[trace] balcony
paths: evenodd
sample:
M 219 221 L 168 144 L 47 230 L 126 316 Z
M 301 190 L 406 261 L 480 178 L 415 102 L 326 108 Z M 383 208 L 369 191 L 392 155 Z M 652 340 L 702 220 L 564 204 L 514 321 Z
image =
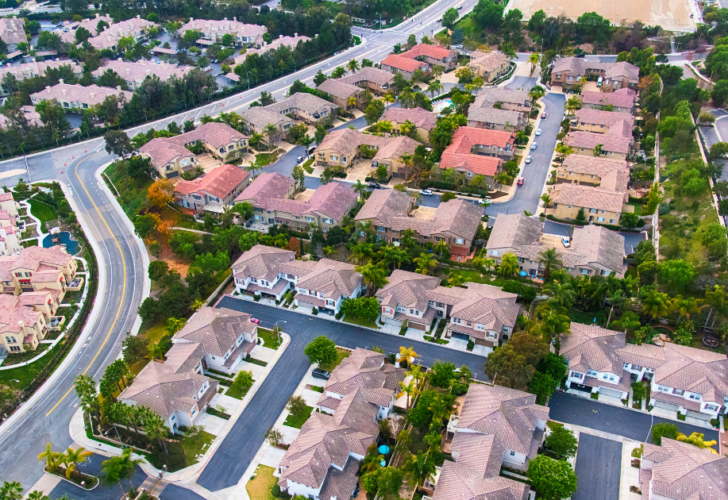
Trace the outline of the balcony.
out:
M 84 278 L 82 277 L 76 276 L 71 282 L 67 283 L 66 290 L 69 291 L 80 291 L 82 287 L 84 282 Z
M 48 329 L 51 331 L 58 331 L 64 323 L 66 318 L 64 317 L 66 316 L 52 316 L 47 324 Z

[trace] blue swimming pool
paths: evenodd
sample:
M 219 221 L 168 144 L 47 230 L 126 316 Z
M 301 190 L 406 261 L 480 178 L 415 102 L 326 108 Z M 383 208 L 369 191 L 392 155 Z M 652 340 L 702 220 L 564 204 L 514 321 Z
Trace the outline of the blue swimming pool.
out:
M 47 235 L 43 240 L 43 248 L 49 248 L 57 244 L 65 244 L 67 253 L 71 255 L 75 255 L 79 249 L 79 245 L 77 241 L 71 239 L 69 232 L 62 232 L 52 235 Z M 56 241 L 53 241 L 55 237 Z

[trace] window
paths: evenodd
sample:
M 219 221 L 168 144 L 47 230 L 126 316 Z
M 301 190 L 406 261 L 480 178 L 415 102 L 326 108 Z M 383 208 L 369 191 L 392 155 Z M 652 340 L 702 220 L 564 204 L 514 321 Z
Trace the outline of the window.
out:
M 590 271 L 587 269 L 582 269 L 580 270 L 581 274 L 586 275 L 590 274 Z
M 603 217 L 597 217 L 597 222 L 604 222 L 605 220 L 605 218 Z
M 630 368 L 630 364 L 628 363 L 623 363 L 623 368 L 628 369 Z
M 457 244 L 464 244 L 465 242 L 465 240 L 461 238 L 455 238 L 454 241 Z
M 594 377 L 598 376 L 598 372 L 597 372 L 593 370 L 588 370 L 587 375 Z
M 691 394 L 690 393 L 689 398 L 693 400 L 700 401 L 701 399 L 701 395 L 699 394 Z
M 706 405 L 706 407 L 705 408 L 710 411 L 715 411 L 716 409 L 717 408 L 713 405 Z
M 508 452 L 510 453 L 510 456 L 515 456 L 515 452 L 513 451 Z
M 327 218 L 323 218 L 323 222 L 328 224 L 332 224 L 334 223 L 333 219 Z
M 497 256 L 499 255 L 499 251 L 495 250 L 492 250 L 490 255 Z
M 584 375 L 582 373 L 578 372 L 576 372 L 572 371 L 571 374 L 572 378 L 582 379 Z
M 610 219 L 610 224 L 615 224 L 616 222 L 616 220 L 614 219 Z

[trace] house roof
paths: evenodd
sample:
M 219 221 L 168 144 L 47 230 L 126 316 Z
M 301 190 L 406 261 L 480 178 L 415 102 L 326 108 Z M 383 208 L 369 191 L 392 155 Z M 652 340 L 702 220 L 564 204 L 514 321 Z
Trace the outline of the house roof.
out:
M 54 30 L 53 33 L 60 36 L 62 42 L 69 44 L 75 44 L 76 42 L 75 35 L 77 30 L 82 27 L 89 31 L 93 37 L 94 36 L 98 35 L 97 27 L 99 22 L 103 21 L 110 25 L 112 25 L 114 21 L 110 16 L 104 15 L 100 15 L 97 13 L 94 18 L 87 19 L 83 19 L 80 21 L 64 21 L 62 27 Z
M 623 160 L 615 160 L 604 158 L 585 155 L 573 154 L 566 157 L 561 168 L 563 171 L 589 175 L 593 175 L 599 178 L 600 187 L 611 191 L 622 192 L 627 191 L 630 172 L 627 162 Z
M 305 42 L 311 40 L 311 38 L 306 36 L 300 36 L 296 34 L 294 37 L 280 35 L 270 43 L 263 41 L 261 48 L 248 48 L 245 53 L 237 56 L 234 59 L 235 65 L 242 64 L 246 58 L 253 54 L 262 55 L 272 50 L 277 50 L 283 46 L 296 47 L 299 42 Z
M 238 185 L 245 181 L 249 176 L 249 172 L 239 167 L 233 165 L 225 164 L 214 169 L 205 175 L 192 181 L 181 180 L 175 184 L 175 192 L 183 196 L 195 193 L 208 193 L 218 198 L 223 199 L 236 189 Z
M 507 124 L 513 127 L 517 126 L 518 123 L 521 116 L 520 112 L 514 110 L 500 109 L 489 107 L 482 107 L 470 106 L 468 113 L 468 120 L 476 122 L 497 124 L 498 125 L 505 125 Z
M 371 82 L 381 86 L 387 84 L 392 83 L 394 79 L 394 75 L 392 73 L 373 67 L 363 67 L 357 72 L 343 77 L 339 80 L 346 83 L 357 84 L 361 82 Z
M 414 59 L 417 57 L 427 56 L 436 59 L 444 59 L 451 56 L 456 57 L 457 55 L 457 51 L 452 49 L 448 49 L 442 46 L 421 43 L 399 55 L 406 58 Z
M 338 79 L 330 79 L 332 78 L 326 80 L 316 87 L 319 91 L 325 92 L 335 97 L 343 99 L 347 99 L 351 96 L 361 93 L 364 90 L 357 86 Z
M 486 245 L 486 249 L 515 248 L 524 245 L 529 245 L 539 242 L 542 232 L 543 224 L 538 217 L 529 217 L 521 213 L 515 214 L 501 214 L 497 217 L 489 239 Z
M 65 66 L 70 67 L 72 72 L 76 74 L 81 74 L 82 70 L 81 66 L 75 62 L 69 59 L 51 59 L 44 61 L 38 61 L 22 63 L 17 65 L 5 65 L 0 68 L 0 80 L 4 78 L 6 74 L 12 74 L 18 81 L 35 76 L 44 76 L 48 68 L 55 69 Z
M 592 225 L 588 225 L 583 227 L 576 227 L 573 232 L 572 239 L 572 243 L 574 250 L 582 256 L 582 262 L 591 264 L 595 263 L 607 268 L 615 271 L 619 274 L 626 272 L 627 267 L 624 263 L 624 237 L 620 234 L 600 226 Z
M 22 249 L 20 254 L 12 256 L 5 256 L 0 258 L 0 268 L 7 268 L 10 272 L 21 269 L 26 269 L 34 272 L 45 266 L 43 269 L 48 269 L 49 267 L 58 268 L 67 266 L 74 257 L 68 254 L 62 246 L 57 245 L 49 248 L 35 246 Z
M 279 128 L 283 128 L 286 124 L 293 125 L 295 122 L 284 114 L 281 114 L 267 107 L 254 106 L 242 112 L 242 118 L 256 129 L 261 131 L 269 124 L 275 125 Z
M 40 101 L 47 100 L 54 100 L 65 102 L 75 102 L 84 103 L 90 106 L 97 105 L 103 103 L 106 97 L 112 95 L 122 97 L 129 103 L 133 95 L 131 92 L 103 87 L 95 85 L 83 86 L 79 84 L 66 84 L 61 82 L 51 87 L 47 87 L 43 90 L 39 92 L 31 94 L 31 99 L 36 99 Z
M 329 150 L 336 154 L 345 156 L 354 154 L 358 147 L 365 145 L 378 148 L 382 148 L 394 140 L 394 138 L 390 138 L 364 133 L 360 131 L 347 128 L 335 130 L 328 134 L 317 148 L 319 152 Z
M 232 142 L 247 139 L 248 137 L 226 124 L 215 122 L 210 122 L 198 126 L 195 130 L 167 138 L 154 138 L 138 150 L 150 156 L 153 164 L 159 166 L 164 165 L 178 158 L 191 157 L 195 155 L 184 145 L 202 141 L 214 148 L 225 146 Z
M 35 110 L 34 106 L 20 106 L 19 114 L 27 120 L 29 125 L 42 126 L 42 122 L 39 113 Z M 0 114 L 0 128 L 6 128 L 11 121 L 9 117 L 3 114 Z
M 132 36 L 140 32 L 148 30 L 149 28 L 157 26 L 156 24 L 138 16 L 121 22 L 112 24 L 102 32 L 96 36 L 88 39 L 89 43 L 98 50 L 101 50 L 113 47 L 118 43 L 121 38 L 128 36 Z
M 477 96 L 472 106 L 477 107 L 482 107 L 486 106 L 491 107 L 497 102 L 507 103 L 521 105 L 531 101 L 531 97 L 527 91 L 507 89 L 500 87 L 485 87 L 479 91 Z
M 555 73 L 567 72 L 572 73 L 577 76 L 584 76 L 588 70 L 595 71 L 604 71 L 610 67 L 612 63 L 605 63 L 594 61 L 589 61 L 584 58 L 568 57 L 563 57 L 555 61 L 552 72 Z
M 623 204 L 628 200 L 628 193 L 624 191 L 620 192 L 615 192 L 601 187 L 594 187 L 585 185 L 571 184 L 557 184 L 549 193 L 554 204 L 564 204 L 577 207 L 590 208 L 612 212 L 621 213 L 623 209 Z
M 560 352 L 569 362 L 570 369 L 585 372 L 589 370 L 594 370 L 600 372 L 609 372 L 620 376 L 623 369 L 623 362 L 617 354 L 617 350 L 625 346 L 625 333 L 606 329 L 595 325 L 588 325 L 572 322 L 570 326 L 570 335 L 561 335 L 561 347 Z
M 358 287 L 362 285 L 363 281 L 362 275 L 355 271 L 355 265 L 328 259 L 321 259 L 316 264 L 312 271 L 301 278 L 297 284 L 297 288 L 307 289 L 323 293 L 323 299 L 329 298 L 335 300 L 344 295 L 350 297 Z
M 438 287 L 440 280 L 436 277 L 423 275 L 418 273 L 404 271 L 397 269 L 388 278 L 388 283 L 376 292 L 376 296 L 380 301 L 383 306 L 389 306 L 394 308 L 398 305 L 409 308 L 413 308 L 423 311 L 427 308 L 428 302 L 427 291 Z
M 625 121 L 629 127 L 630 132 L 634 125 L 634 118 L 631 114 L 605 111 L 588 108 L 582 108 L 575 112 L 576 119 L 580 122 L 588 124 L 604 125 L 610 127 L 618 122 Z
M 416 149 L 420 144 L 419 142 L 407 136 L 401 136 L 397 137 L 391 138 L 384 145 L 380 147 L 373 159 L 374 160 L 379 162 L 386 161 L 401 161 L 400 158 L 405 154 L 413 155 Z
M 339 107 L 331 102 L 309 93 L 303 92 L 298 92 L 281 101 L 269 105 L 264 108 L 276 112 L 281 113 L 291 108 L 295 108 L 304 111 L 309 114 L 313 114 L 321 111 L 327 108 L 337 108 Z
M 192 157 L 195 155 L 178 141 L 172 141 L 167 138 L 159 137 L 161 138 L 155 138 L 143 145 L 139 150 L 142 153 L 148 154 L 154 165 L 162 166 L 175 160 L 188 157 Z
M 528 485 L 505 477 L 496 476 L 484 478 L 477 469 L 446 460 L 443 465 L 432 500 L 485 500 L 489 499 L 508 500 L 527 500 L 530 489 Z
M 28 42 L 27 37 L 23 29 L 25 22 L 25 18 L 15 18 L 8 17 L 4 18 L 0 18 L 0 37 L 7 45 L 15 45 L 22 42 Z
M 295 181 L 291 178 L 275 172 L 267 172 L 259 175 L 247 186 L 245 190 L 236 197 L 235 202 L 252 201 L 253 206 L 264 207 L 269 199 L 278 198 L 284 198 L 293 186 Z
M 618 133 L 612 133 L 610 128 L 610 133 L 602 134 L 578 131 L 572 131 L 568 133 L 563 142 L 568 146 L 578 148 L 589 149 L 593 149 L 598 145 L 602 145 L 602 151 L 628 154 L 631 146 L 634 141 L 630 134 L 628 138 Z
M 267 28 L 261 25 L 249 24 L 235 20 L 222 19 L 224 20 L 214 20 L 196 19 L 190 18 L 190 21 L 181 27 L 178 32 L 182 36 L 186 31 L 195 30 L 205 33 L 219 32 L 219 34 L 224 34 L 229 33 L 234 35 L 238 34 L 243 36 L 256 38 L 267 32 Z
M 471 127 L 459 127 L 453 136 L 453 141 L 445 150 L 441 156 L 440 168 L 464 168 L 478 175 L 494 176 L 504 161 L 500 158 L 475 154 L 472 152 L 473 148 L 479 145 L 495 147 L 504 149 L 508 146 L 513 147 L 514 143 L 514 136 L 509 132 L 482 129 Z
M 190 318 L 184 328 L 174 335 L 173 340 L 177 342 L 181 341 L 198 343 L 203 345 L 206 353 L 218 356 L 224 356 L 231 346 L 235 346 L 239 337 L 245 333 L 253 333 L 256 329 L 256 324 L 250 322 L 251 315 L 230 309 L 206 307 L 202 307 Z
M 501 331 L 504 326 L 514 327 L 521 308 L 516 302 L 518 295 L 506 292 L 495 286 L 473 283 L 467 283 L 466 287 L 469 292 L 466 299 L 461 301 L 452 308 L 450 316 L 466 321 L 470 321 L 484 325 L 487 330 Z
M 413 202 L 412 198 L 405 193 L 392 189 L 385 190 L 376 190 L 372 192 L 355 218 L 356 221 L 371 219 L 375 219 L 386 224 L 391 218 L 405 216 L 408 214 Z
M 625 108 L 629 109 L 634 106 L 636 98 L 636 92 L 631 89 L 626 88 L 615 91 L 606 93 L 590 91 L 583 91 L 581 97 L 582 103 L 585 105 L 600 105 L 604 106 L 608 105 L 612 105 L 619 108 Z
M 160 80 L 165 81 L 174 76 L 180 79 L 187 73 L 194 69 L 192 66 L 180 66 L 173 64 L 162 62 L 153 63 L 155 62 L 140 61 L 136 62 L 119 59 L 107 61 L 104 65 L 95 70 L 92 75 L 98 78 L 110 69 L 125 80 L 130 81 L 143 80 L 147 77 L 157 76 Z
M 243 253 L 235 262 L 231 267 L 235 276 L 244 278 L 253 277 L 257 279 L 264 279 L 272 282 L 279 273 L 279 267 L 282 263 L 286 263 L 295 259 L 295 252 L 268 246 L 257 244 L 249 250 Z
M 505 63 L 511 62 L 510 61 L 509 57 L 502 53 L 497 51 L 487 53 L 479 51 L 475 51 L 470 55 L 471 59 L 467 66 L 480 66 L 484 71 L 489 72 L 493 71 L 501 67 Z
M 625 61 L 621 61 L 610 65 L 605 72 L 605 77 L 613 79 L 618 78 L 626 78 L 631 81 L 635 82 L 639 82 L 639 67 Z
M 427 63 L 419 61 L 400 55 L 390 54 L 381 63 L 382 66 L 388 66 L 403 71 L 411 73 L 418 69 L 426 70 L 428 66 Z
M 395 108 L 391 107 L 386 110 L 382 116 L 381 120 L 394 122 L 400 124 L 409 121 L 415 125 L 418 128 L 429 131 L 435 127 L 437 120 L 437 113 L 431 112 L 419 107 L 413 108 Z
M 665 363 L 657 368 L 653 379 L 654 383 L 696 393 L 703 394 L 703 401 L 709 401 L 723 404 L 724 397 L 728 396 L 728 359 L 726 355 L 665 342 L 664 350 L 665 354 Z
M 20 322 L 27 326 L 31 327 L 39 321 L 41 313 L 34 310 L 30 305 L 26 305 L 21 302 L 18 297 L 11 294 L 0 294 L 0 334 L 9 333 L 19 334 L 21 331 Z

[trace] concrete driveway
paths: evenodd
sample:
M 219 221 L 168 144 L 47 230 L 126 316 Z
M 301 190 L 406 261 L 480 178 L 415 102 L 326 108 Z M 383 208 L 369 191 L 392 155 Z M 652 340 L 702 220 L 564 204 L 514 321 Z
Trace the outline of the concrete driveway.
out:
M 619 498 L 619 492 L 621 472 L 621 461 L 622 443 L 581 432 L 579 439 L 579 443 L 575 468 L 578 480 L 576 493 L 572 496 L 572 500 L 611 500 Z
M 633 232 L 619 232 L 625 239 L 624 249 L 626 255 L 632 254 L 639 243 L 647 238 L 646 233 L 642 232 L 637 233 Z M 544 234 L 550 234 L 560 236 L 571 236 L 571 230 L 573 226 L 566 224 L 548 220 L 544 220 Z
M 217 491 L 237 484 L 263 443 L 265 432 L 273 425 L 310 366 L 310 362 L 303 352 L 304 347 L 317 336 L 324 335 L 340 345 L 351 348 L 357 347 L 370 348 L 378 346 L 388 353 L 396 352 L 401 345 L 412 346 L 422 357 L 422 364 L 430 367 L 436 360 L 451 361 L 457 366 L 467 365 L 477 379 L 484 380 L 484 357 L 465 352 L 449 349 L 432 343 L 413 340 L 365 329 L 345 323 L 341 323 L 241 300 L 225 297 L 218 306 L 247 312 L 260 319 L 263 327 L 272 328 L 276 320 L 286 321 L 280 326 L 292 336 L 292 341 L 209 462 L 196 483 L 211 491 Z

